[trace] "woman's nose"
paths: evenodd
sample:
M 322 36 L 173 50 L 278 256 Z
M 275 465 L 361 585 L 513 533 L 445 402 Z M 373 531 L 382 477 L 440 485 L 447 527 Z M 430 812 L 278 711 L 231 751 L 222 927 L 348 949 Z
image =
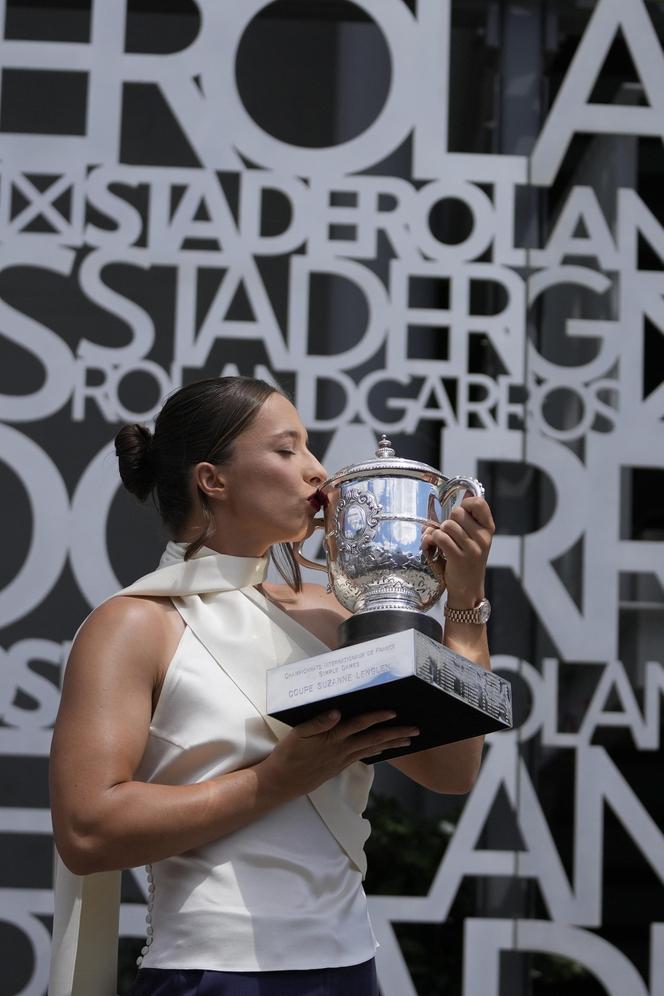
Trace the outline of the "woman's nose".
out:
M 327 472 L 321 463 L 314 457 L 312 457 L 312 465 L 310 469 L 310 480 L 317 486 L 327 479 Z

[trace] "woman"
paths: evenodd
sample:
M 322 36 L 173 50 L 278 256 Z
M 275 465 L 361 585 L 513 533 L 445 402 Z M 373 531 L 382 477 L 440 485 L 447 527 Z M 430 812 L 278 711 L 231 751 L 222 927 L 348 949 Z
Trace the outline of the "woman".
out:
M 300 996 L 377 994 L 373 957 L 375 946 L 361 883 L 368 826 L 363 818 L 372 770 L 356 761 L 410 741 L 415 727 L 383 725 L 396 713 L 381 711 L 345 721 L 331 711 L 290 730 L 264 716 L 264 669 L 319 653 L 335 644 L 337 626 L 347 613 L 318 585 L 302 585 L 290 544 L 309 535 L 325 470 L 308 450 L 306 431 L 291 402 L 267 384 L 246 378 L 220 378 L 189 385 L 168 398 L 156 422 L 154 437 L 142 426 L 126 426 L 115 439 L 123 484 L 142 501 L 152 494 L 172 536 L 158 570 L 95 609 L 77 634 L 68 663 L 52 750 L 51 784 L 55 839 L 62 859 L 75 876 L 147 864 L 150 893 L 147 934 L 134 996 Z M 484 570 L 494 526 L 485 501 L 469 497 L 439 529 L 425 531 L 422 544 L 442 552 L 450 607 L 471 610 L 484 596 Z M 481 737 L 395 759 L 390 763 L 436 792 L 468 792 L 480 762 Z M 455 650 L 489 668 L 485 626 L 467 622 L 448 622 L 444 641 Z M 274 585 L 263 580 L 267 553 L 274 556 L 286 583 Z

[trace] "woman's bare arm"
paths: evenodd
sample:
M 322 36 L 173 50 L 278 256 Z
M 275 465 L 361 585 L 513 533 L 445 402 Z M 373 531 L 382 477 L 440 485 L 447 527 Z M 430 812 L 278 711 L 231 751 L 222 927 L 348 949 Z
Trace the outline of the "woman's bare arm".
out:
M 238 830 L 270 810 L 313 789 L 362 756 L 405 740 L 407 730 L 377 730 L 376 725 L 386 720 L 385 712 L 340 723 L 338 715 L 328 714 L 296 727 L 261 763 L 196 784 L 176 786 L 135 781 L 135 774 L 147 742 L 154 691 L 178 641 L 172 623 L 160 601 L 122 596 L 103 604 L 88 620 L 77 637 L 68 664 L 53 743 L 50 779 L 54 830 L 57 847 L 68 868 L 78 874 L 142 865 L 177 854 Z
M 472 608 L 483 598 L 486 563 L 495 527 L 489 506 L 482 498 L 468 497 L 439 528 L 426 531 L 423 543 L 425 547 L 437 548 L 445 557 L 439 560 L 447 588 L 449 606 L 458 609 Z M 479 771 L 484 737 L 476 737 L 394 759 L 391 763 L 417 782 L 434 791 L 441 793 L 466 793 L 471 789 Z M 447 618 L 444 631 L 443 643 L 451 649 L 486 669 L 491 669 L 490 656 L 485 625 L 452 622 Z

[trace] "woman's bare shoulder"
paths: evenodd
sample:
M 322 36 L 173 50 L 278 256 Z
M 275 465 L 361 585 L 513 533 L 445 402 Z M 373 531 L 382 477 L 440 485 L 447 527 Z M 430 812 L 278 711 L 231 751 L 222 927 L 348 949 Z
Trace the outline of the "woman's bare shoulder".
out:
M 170 598 L 163 596 L 159 596 L 119 594 L 108 599 L 96 608 L 89 618 L 98 614 L 105 613 L 112 615 L 117 619 L 125 617 L 135 622 L 142 621 L 147 624 L 171 614 L 178 614 Z
M 338 626 L 350 614 L 339 603 L 336 598 L 318 584 L 304 584 L 301 592 L 295 592 L 286 585 L 269 584 L 263 586 L 267 597 L 330 648 L 336 647 L 338 643 Z
M 305 583 L 303 587 L 301 594 L 303 601 L 308 607 L 317 608 L 333 613 L 343 619 L 348 618 L 351 614 L 348 610 L 343 607 L 332 593 L 322 586 L 314 583 Z
M 337 600 L 333 594 L 329 592 L 321 585 L 314 583 L 304 583 L 300 592 L 295 592 L 286 584 L 268 583 L 263 586 L 268 597 L 277 602 L 285 609 L 314 610 L 319 610 L 338 615 L 340 619 L 347 618 L 350 614 Z
M 114 657 L 151 658 L 158 663 L 170 659 L 185 626 L 179 614 L 168 598 L 140 596 L 118 595 L 109 599 L 96 608 L 87 618 L 81 627 L 75 639 L 70 657 L 70 665 L 75 665 L 78 658 L 86 658 L 92 651 L 96 658 L 110 654 Z

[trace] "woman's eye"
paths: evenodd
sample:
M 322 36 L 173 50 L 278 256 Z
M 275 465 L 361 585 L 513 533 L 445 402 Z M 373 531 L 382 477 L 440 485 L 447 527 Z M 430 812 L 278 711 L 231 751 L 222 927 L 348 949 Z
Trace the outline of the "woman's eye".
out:
M 291 450 L 279 450 L 278 452 L 285 455 L 295 455 L 295 451 Z

